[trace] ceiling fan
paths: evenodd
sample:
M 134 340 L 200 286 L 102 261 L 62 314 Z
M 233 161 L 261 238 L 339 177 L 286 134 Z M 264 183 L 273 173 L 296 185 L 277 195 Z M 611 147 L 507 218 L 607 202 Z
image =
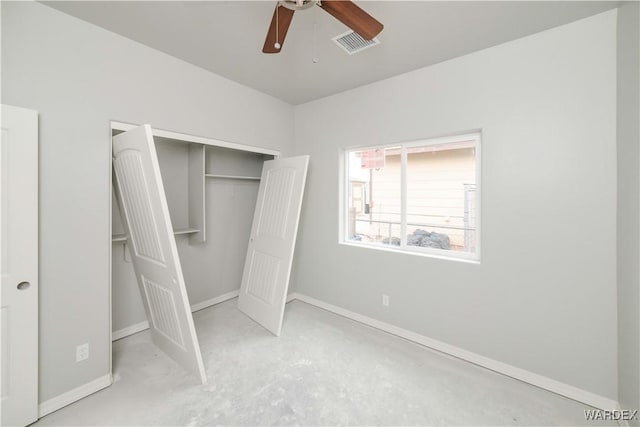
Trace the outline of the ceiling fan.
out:
M 262 52 L 265 53 L 278 53 L 280 52 L 293 16 L 296 10 L 304 10 L 316 5 L 323 9 L 358 34 L 365 40 L 371 40 L 382 31 L 383 25 L 378 21 L 350 0 L 278 0 L 265 41 Z

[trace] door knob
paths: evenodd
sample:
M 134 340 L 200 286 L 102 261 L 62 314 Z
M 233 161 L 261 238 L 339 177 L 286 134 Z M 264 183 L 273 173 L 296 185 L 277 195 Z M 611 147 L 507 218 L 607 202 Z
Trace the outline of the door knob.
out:
M 25 290 L 29 288 L 30 286 L 30 282 L 26 281 L 22 281 L 24 282 L 20 282 L 17 286 L 17 289 L 20 290 Z

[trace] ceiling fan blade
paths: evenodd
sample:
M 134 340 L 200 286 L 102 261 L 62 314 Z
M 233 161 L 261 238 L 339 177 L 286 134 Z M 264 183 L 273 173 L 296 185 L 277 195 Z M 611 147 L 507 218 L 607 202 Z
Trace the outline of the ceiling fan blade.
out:
M 354 3 L 352 1 L 334 0 L 322 0 L 319 6 L 362 37 L 366 40 L 370 40 L 377 36 L 383 29 L 383 25 Z
M 294 11 L 279 5 L 276 6 L 270 26 L 268 30 L 264 45 L 262 51 L 264 53 L 280 53 L 283 44 L 294 13 Z M 280 49 L 275 46 L 276 42 L 280 44 Z M 276 28 L 278 33 L 276 38 Z

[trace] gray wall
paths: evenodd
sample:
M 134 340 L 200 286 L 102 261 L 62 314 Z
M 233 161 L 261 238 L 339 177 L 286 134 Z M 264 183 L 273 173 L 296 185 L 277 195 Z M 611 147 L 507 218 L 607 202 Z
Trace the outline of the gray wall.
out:
M 618 182 L 617 228 L 618 278 L 618 358 L 619 402 L 624 409 L 640 409 L 640 241 L 640 86 L 640 5 L 635 2 L 619 8 L 617 33 L 618 39 L 618 90 L 617 94 Z M 633 420 L 634 425 L 640 425 L 639 420 Z
M 40 299 L 40 401 L 45 401 L 109 373 L 109 296 L 110 204 L 111 192 L 109 177 L 111 164 L 109 119 L 148 124 L 159 128 L 281 150 L 285 154 L 292 152 L 293 137 L 292 107 L 285 103 L 225 79 L 35 2 L 2 2 L 2 103 L 39 110 L 40 116 Z M 85 342 L 90 342 L 90 358 L 85 362 L 75 364 L 75 346 Z
M 612 11 L 417 71 L 295 107 L 295 152 L 312 155 L 299 237 L 293 282 L 298 292 L 612 399 L 617 398 L 616 233 L 616 11 Z M 480 129 L 482 133 L 482 259 L 479 265 L 342 245 L 338 243 L 339 152 L 346 147 L 391 143 Z M 390 294 L 390 307 L 381 305 L 381 293 Z

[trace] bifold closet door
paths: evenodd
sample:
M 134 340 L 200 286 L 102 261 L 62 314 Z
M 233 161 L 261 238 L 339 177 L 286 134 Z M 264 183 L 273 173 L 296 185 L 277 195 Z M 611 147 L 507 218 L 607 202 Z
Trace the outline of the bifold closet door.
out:
M 206 382 L 206 375 L 196 334 L 174 236 L 155 147 L 150 126 L 144 125 L 113 137 L 113 164 L 115 175 L 116 193 L 128 240 L 134 269 L 140 289 L 154 344 L 202 381 Z
M 309 159 L 309 155 L 290 158 L 271 160 L 264 163 L 247 255 L 244 268 L 238 305 L 240 310 L 277 336 L 280 335 L 287 294 L 294 249 Z

